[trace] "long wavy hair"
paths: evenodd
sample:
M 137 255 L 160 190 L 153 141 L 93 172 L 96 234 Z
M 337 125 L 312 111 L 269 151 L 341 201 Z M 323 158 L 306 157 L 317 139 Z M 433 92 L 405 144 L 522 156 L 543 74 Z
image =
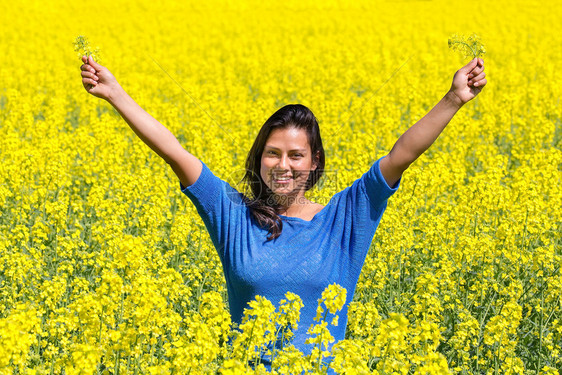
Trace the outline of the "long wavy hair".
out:
M 316 169 L 310 172 L 304 188 L 306 192 L 314 186 L 323 174 L 325 165 L 325 155 L 320 134 L 319 126 L 316 118 L 310 109 L 303 105 L 297 104 L 290 104 L 279 109 L 266 121 L 260 130 L 247 156 L 245 174 L 242 180 L 247 184 L 251 192 L 251 197 L 247 197 L 247 204 L 253 217 L 261 227 L 269 229 L 267 240 L 272 240 L 280 236 L 283 225 L 279 214 L 281 207 L 273 197 L 273 193 L 262 179 L 260 171 L 262 154 L 267 140 L 271 132 L 276 129 L 295 128 L 305 130 L 311 150 L 311 156 L 317 165 Z

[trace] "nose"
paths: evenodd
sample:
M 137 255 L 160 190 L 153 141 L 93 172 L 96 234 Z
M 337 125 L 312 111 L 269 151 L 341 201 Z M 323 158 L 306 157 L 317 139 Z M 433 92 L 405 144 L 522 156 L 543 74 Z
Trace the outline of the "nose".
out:
M 284 170 L 288 170 L 289 168 L 289 162 L 288 157 L 287 155 L 283 155 L 280 159 L 279 161 L 278 168 Z

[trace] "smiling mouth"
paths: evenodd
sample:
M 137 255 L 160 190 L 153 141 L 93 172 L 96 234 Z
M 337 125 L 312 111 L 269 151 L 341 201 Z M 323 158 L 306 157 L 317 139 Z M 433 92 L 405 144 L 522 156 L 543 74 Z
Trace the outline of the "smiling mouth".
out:
M 272 180 L 274 183 L 279 184 L 288 184 L 291 180 L 292 182 L 293 178 L 285 177 L 287 178 L 277 178 L 279 179 L 273 178 Z

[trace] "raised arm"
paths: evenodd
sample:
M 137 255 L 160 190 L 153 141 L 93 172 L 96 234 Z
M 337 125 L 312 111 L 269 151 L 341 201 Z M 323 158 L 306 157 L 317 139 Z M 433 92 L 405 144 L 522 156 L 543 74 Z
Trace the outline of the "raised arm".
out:
M 483 59 L 475 58 L 465 66 L 457 71 L 454 76 L 452 86 L 446 94 L 426 115 L 407 130 L 397 141 L 387 156 L 380 161 L 380 170 L 388 185 L 392 187 L 400 178 L 403 172 L 422 154 L 429 148 L 438 137 L 452 118 L 461 107 L 476 96 L 486 84 Z
M 202 164 L 196 157 L 184 149 L 174 135 L 164 126 L 138 105 L 123 89 L 108 69 L 94 61 L 92 57 L 83 56 L 82 59 L 84 63 L 81 67 L 82 82 L 86 91 L 93 95 L 109 102 L 119 113 L 141 140 L 168 163 L 184 186 L 190 186 L 198 179 L 202 170 Z

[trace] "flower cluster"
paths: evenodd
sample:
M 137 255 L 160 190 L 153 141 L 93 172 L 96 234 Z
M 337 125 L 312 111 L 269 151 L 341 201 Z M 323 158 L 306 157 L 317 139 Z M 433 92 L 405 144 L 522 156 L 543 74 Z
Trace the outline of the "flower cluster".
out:
M 472 34 L 467 37 L 462 35 L 454 34 L 448 38 L 448 47 L 454 51 L 458 51 L 462 53 L 464 57 L 471 58 L 481 57 L 486 53 L 484 46 L 481 41 L 481 39 L 477 34 Z
M 74 43 L 74 50 L 77 54 L 78 58 L 82 59 L 82 56 L 92 56 L 97 63 L 101 63 L 101 59 L 99 53 L 99 47 L 96 47 L 93 51 L 88 40 L 85 36 L 80 35 L 75 39 Z

